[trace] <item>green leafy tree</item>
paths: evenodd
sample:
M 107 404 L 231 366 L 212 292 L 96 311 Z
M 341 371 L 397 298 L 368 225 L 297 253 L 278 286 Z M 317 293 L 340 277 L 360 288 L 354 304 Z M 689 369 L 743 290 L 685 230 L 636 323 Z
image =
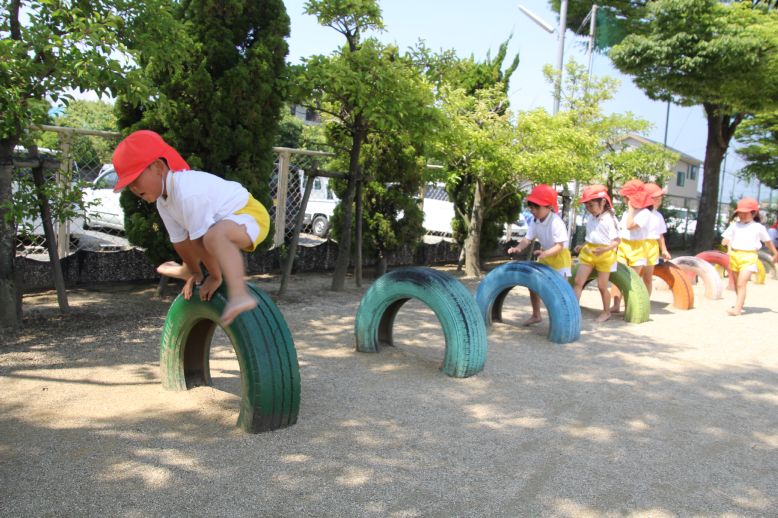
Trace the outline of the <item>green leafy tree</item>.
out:
M 119 125 L 128 131 L 144 128 L 158 131 L 186 159 L 190 166 L 241 183 L 266 207 L 270 207 L 269 182 L 275 157 L 272 150 L 281 116 L 286 80 L 285 58 L 288 51 L 289 20 L 282 0 L 221 0 L 217 1 L 191 0 L 177 5 L 165 23 L 166 31 L 149 30 L 131 44 L 140 52 L 140 64 L 144 80 L 155 94 L 138 103 L 130 99 L 119 99 Z M 123 202 L 128 236 L 133 243 L 152 241 L 154 245 L 146 248 L 150 259 L 156 261 L 175 257 L 171 247 L 162 243 L 168 239 L 155 211 L 141 210 L 125 194 Z M 141 235 L 156 228 L 163 229 L 148 236 Z
M 328 142 L 338 155 L 331 165 L 336 169 L 347 171 L 348 177 L 341 199 L 342 216 L 338 231 L 340 238 L 332 286 L 332 290 L 342 290 L 351 255 L 352 217 L 357 185 L 364 166 L 363 150 L 371 134 L 390 134 L 404 132 L 419 135 L 437 123 L 431 90 L 420 78 L 417 70 L 402 59 L 395 47 L 381 44 L 374 38 L 362 38 L 365 31 L 383 29 L 380 8 L 375 0 L 323 0 L 306 2 L 305 13 L 315 15 L 321 25 L 331 27 L 346 38 L 344 46 L 330 56 L 318 55 L 307 58 L 298 73 L 296 80 L 298 87 L 296 97 L 303 105 L 318 110 L 322 115 Z
M 694 249 L 699 250 L 710 248 L 713 242 L 718 203 L 719 180 L 721 163 L 737 127 L 749 115 L 773 110 L 778 104 L 778 84 L 774 79 L 778 73 L 778 13 L 761 4 L 721 3 L 715 0 L 659 0 L 648 4 L 647 13 L 639 28 L 611 50 L 610 56 L 620 71 L 634 76 L 636 84 L 652 99 L 669 100 L 685 106 L 703 105 L 708 123 L 708 128 L 701 199 L 694 239 Z
M 70 89 L 108 91 L 115 95 L 133 83 L 125 74 L 131 65 L 120 57 L 123 52 L 123 36 L 131 33 L 136 19 L 146 10 L 160 11 L 158 3 L 153 0 L 140 6 L 99 0 L 75 3 L 52 0 L 45 2 L 25 2 L 18 0 L 1 0 L 0 5 L 0 222 L 0 327 L 17 328 L 21 317 L 14 278 L 14 227 L 7 214 L 10 207 L 14 147 L 25 139 L 27 129 L 31 123 L 47 121 L 48 100 L 68 99 L 64 92 Z
M 744 145 L 737 149 L 738 154 L 746 161 L 746 165 L 741 170 L 741 175 L 747 179 L 756 179 L 771 189 L 778 189 L 778 110 L 749 118 L 742 123 L 736 133 L 736 139 Z

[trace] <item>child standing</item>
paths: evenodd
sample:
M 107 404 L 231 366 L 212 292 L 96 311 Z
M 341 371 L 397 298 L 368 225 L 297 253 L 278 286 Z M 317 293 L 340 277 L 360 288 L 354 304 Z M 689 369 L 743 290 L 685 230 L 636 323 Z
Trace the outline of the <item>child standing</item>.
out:
M 612 208 L 611 200 L 604 185 L 596 184 L 585 187 L 580 202 L 584 204 L 588 212 L 585 223 L 586 227 L 585 244 L 577 246 L 576 250 L 579 254 L 579 265 L 574 283 L 574 290 L 579 301 L 586 281 L 593 270 L 597 271 L 598 288 L 602 297 L 603 311 L 595 321 L 604 322 L 610 318 L 610 296 L 608 285 L 610 273 L 616 270 L 617 255 L 616 250 L 620 242 L 617 220 Z
M 647 264 L 647 257 L 644 242 L 646 238 L 651 218 L 652 196 L 646 191 L 644 182 L 634 179 L 625 183 L 619 194 L 626 199 L 628 206 L 622 217 L 620 224 L 620 241 L 617 253 L 617 260 L 631 267 L 640 275 Z M 614 285 L 612 289 L 613 300 L 612 313 L 620 313 L 621 292 Z
M 731 315 L 736 316 L 742 314 L 746 293 L 746 287 L 752 273 L 757 271 L 758 251 L 764 242 L 772 254 L 773 262 L 778 262 L 778 251 L 772 242 L 764 226 L 754 220 L 759 210 L 759 205 L 756 200 L 749 198 L 743 198 L 738 202 L 735 214 L 738 221 L 731 223 L 723 234 L 722 244 L 727 247 L 730 260 L 730 268 L 734 278 L 736 293 L 736 305 L 727 312 Z
M 150 203 L 155 203 L 176 251 L 183 261 L 183 265 L 173 262 L 164 263 L 156 269 L 160 274 L 186 280 L 183 291 L 185 299 L 190 299 L 195 284 L 201 282 L 200 295 L 201 300 L 209 300 L 222 282 L 222 275 L 227 285 L 228 299 L 221 318 L 222 325 L 229 325 L 239 314 L 256 306 L 256 301 L 249 293 L 244 281 L 244 265 L 240 250 L 251 251 L 267 236 L 269 229 L 269 216 L 264 206 L 255 200 L 245 188 L 236 182 L 228 181 L 208 173 L 191 170 L 182 157 L 155 132 L 141 129 L 129 135 L 115 149 L 112 160 L 119 179 L 115 187 L 116 193 L 128 186 L 132 193 Z M 206 266 L 209 276 L 204 278 L 200 263 Z
M 654 183 L 645 183 L 645 190 L 652 196 L 652 208 L 650 211 L 651 218 L 648 225 L 646 238 L 644 242 L 647 262 L 642 271 L 642 278 L 648 290 L 649 296 L 652 292 L 653 276 L 654 267 L 658 264 L 660 256 L 665 260 L 670 260 L 671 256 L 668 251 L 665 243 L 664 234 L 668 231 L 664 217 L 658 210 L 662 202 L 667 190 Z
M 542 249 L 534 252 L 538 261 L 549 266 L 566 278 L 570 276 L 572 261 L 571 254 L 567 247 L 568 239 L 568 233 L 565 224 L 558 215 L 557 192 L 551 187 L 541 183 L 533 189 L 526 199 L 529 208 L 533 216 L 526 235 L 518 245 L 509 249 L 508 254 L 518 253 L 530 246 L 536 238 L 539 242 Z M 540 305 L 540 297 L 530 290 L 530 296 L 532 308 L 532 316 L 523 324 L 527 326 L 541 322 Z

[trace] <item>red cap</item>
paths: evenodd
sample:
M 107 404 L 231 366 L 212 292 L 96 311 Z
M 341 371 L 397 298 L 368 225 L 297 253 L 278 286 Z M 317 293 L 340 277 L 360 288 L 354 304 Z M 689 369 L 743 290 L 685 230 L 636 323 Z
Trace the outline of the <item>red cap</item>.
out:
M 535 186 L 525 200 L 532 202 L 540 206 L 549 206 L 553 208 L 554 212 L 558 212 L 558 206 L 557 199 L 558 195 L 557 191 L 548 185 L 544 184 Z
M 636 191 L 632 194 L 628 196 L 630 204 L 637 208 L 645 208 L 653 205 L 654 203 L 653 197 L 651 193 L 645 189 L 641 189 Z
M 606 186 L 599 184 L 594 184 L 584 188 L 582 195 L 578 203 L 584 203 L 591 200 L 596 199 L 606 199 L 612 207 L 612 202 L 607 190 Z
M 188 170 L 189 166 L 174 148 L 165 143 L 161 136 L 155 132 L 148 130 L 140 130 L 132 133 L 120 142 L 113 154 L 112 161 L 115 170 L 118 176 L 118 181 L 114 188 L 114 192 L 118 192 L 131 183 L 155 160 L 159 158 L 165 158 L 171 171 Z
M 735 212 L 746 212 L 759 211 L 760 209 L 759 204 L 756 199 L 748 198 L 743 198 L 738 201 L 737 206 Z
M 638 179 L 630 180 L 623 185 L 619 192 L 620 195 L 624 197 L 630 197 L 636 192 L 644 190 L 645 183 Z
M 653 197 L 658 197 L 667 194 L 668 190 L 666 187 L 661 187 L 654 183 L 645 183 L 645 190 L 649 192 Z

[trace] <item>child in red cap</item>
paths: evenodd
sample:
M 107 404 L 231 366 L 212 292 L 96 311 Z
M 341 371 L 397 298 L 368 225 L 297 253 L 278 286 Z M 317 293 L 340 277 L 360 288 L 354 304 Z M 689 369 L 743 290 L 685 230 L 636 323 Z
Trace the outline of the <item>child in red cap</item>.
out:
M 735 281 L 736 295 L 736 305 L 727 312 L 731 315 L 736 316 L 742 313 L 746 295 L 746 287 L 752 273 L 757 271 L 758 251 L 764 242 L 771 252 L 773 262 L 778 262 L 778 251 L 772 242 L 766 228 L 754 219 L 758 218 L 759 204 L 756 199 L 744 198 L 738 202 L 735 214 L 738 220 L 731 223 L 723 234 L 722 244 L 727 247 L 730 260 L 730 268 Z
M 644 242 L 647 238 L 651 217 L 651 210 L 653 202 L 652 196 L 645 188 L 645 184 L 636 178 L 625 183 L 618 193 L 627 200 L 627 208 L 622 217 L 620 224 L 620 242 L 617 253 L 617 260 L 631 267 L 642 277 L 643 270 L 647 265 L 646 247 Z M 612 313 L 618 313 L 620 309 L 621 293 L 614 285 L 612 291 L 613 298 Z
M 526 198 L 528 206 L 533 215 L 533 220 L 530 224 L 526 235 L 518 245 L 507 250 L 508 254 L 519 253 L 530 245 L 536 238 L 541 246 L 541 250 L 534 252 L 538 261 L 549 266 L 557 271 L 564 277 L 570 277 L 572 260 L 567 246 L 568 240 L 567 228 L 561 218 L 557 215 L 558 209 L 557 199 L 558 195 L 555 189 L 545 184 L 540 184 L 534 188 Z M 523 325 L 530 325 L 541 322 L 540 305 L 540 299 L 538 295 L 531 291 L 530 296 L 532 308 L 532 315 Z
M 229 325 L 239 314 L 256 306 L 256 301 L 249 293 L 244 282 L 244 265 L 240 250 L 251 251 L 267 236 L 269 229 L 269 216 L 266 209 L 241 185 L 201 171 L 193 171 L 178 153 L 153 131 L 141 130 L 133 133 L 120 142 L 113 154 L 113 164 L 119 179 L 115 187 L 117 192 L 126 187 L 135 195 L 150 203 L 155 203 L 175 249 L 183 261 L 183 265 L 173 262 L 164 263 L 156 269 L 160 274 L 185 280 L 183 292 L 185 299 L 190 299 L 195 284 L 201 282 L 200 295 L 201 300 L 209 300 L 224 278 L 228 289 L 228 300 L 221 317 L 222 324 Z M 209 276 L 204 278 L 200 263 L 206 266 Z
M 579 301 L 587 279 L 593 270 L 597 270 L 598 280 L 598 288 L 602 297 L 603 311 L 596 319 L 597 323 L 606 321 L 611 317 L 610 306 L 611 297 L 608 287 L 610 273 L 616 270 L 617 255 L 616 250 L 620 242 L 618 225 L 606 186 L 597 184 L 585 187 L 580 202 L 584 204 L 588 212 L 585 222 L 586 230 L 585 244 L 577 246 L 576 250 L 579 254 L 579 264 L 574 283 L 574 290 Z
M 647 230 L 647 234 L 644 242 L 647 265 L 642 269 L 642 278 L 648 290 L 649 296 L 652 292 L 653 276 L 654 267 L 658 264 L 660 257 L 665 260 L 670 260 L 671 256 L 668 251 L 665 242 L 664 235 L 667 231 L 666 222 L 662 214 L 658 209 L 660 207 L 667 190 L 654 183 L 645 183 L 644 189 L 652 196 L 652 206 L 650 210 L 651 218 Z

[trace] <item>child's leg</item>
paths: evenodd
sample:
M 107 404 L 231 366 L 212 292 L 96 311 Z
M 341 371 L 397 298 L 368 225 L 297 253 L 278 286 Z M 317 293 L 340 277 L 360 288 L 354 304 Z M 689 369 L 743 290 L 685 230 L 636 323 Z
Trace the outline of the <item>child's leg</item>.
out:
M 581 263 L 578 268 L 575 279 L 574 284 L 574 290 L 577 298 L 580 302 L 582 291 L 587 280 L 593 269 L 591 265 Z
M 611 317 L 610 304 L 610 293 L 608 286 L 610 276 L 610 272 L 598 272 L 598 288 L 600 292 L 603 306 L 603 312 L 597 317 L 596 322 L 603 322 L 607 320 Z
M 532 315 L 529 319 L 525 321 L 523 325 L 526 326 L 532 325 L 538 323 L 542 321 L 540 313 L 540 297 L 534 292 L 530 290 L 530 297 L 532 309 Z
M 180 264 L 174 261 L 167 261 L 157 267 L 156 271 L 161 275 L 172 278 L 176 278 L 184 280 L 188 280 L 192 275 L 192 273 L 186 264 Z
M 233 221 L 223 220 L 213 224 L 203 238 L 203 243 L 207 251 L 216 258 L 228 290 L 228 301 L 222 316 L 222 324 L 228 325 L 241 313 L 256 307 L 256 301 L 249 293 L 244 280 L 244 265 L 241 250 L 252 245 L 251 240 L 244 227 Z
M 736 316 L 742 313 L 746 295 L 747 285 L 753 272 L 742 270 L 738 272 L 733 271 L 732 274 L 734 278 L 736 293 L 736 303 L 734 307 L 728 311 L 730 315 Z
M 641 268 L 640 274 L 648 291 L 649 295 L 651 295 L 652 291 L 653 276 L 654 266 L 650 265 L 651 266 L 645 266 Z
M 611 286 L 610 293 L 612 297 L 612 302 L 613 300 L 612 306 L 610 310 L 611 313 L 620 313 L 621 293 L 617 286 L 615 284 Z

